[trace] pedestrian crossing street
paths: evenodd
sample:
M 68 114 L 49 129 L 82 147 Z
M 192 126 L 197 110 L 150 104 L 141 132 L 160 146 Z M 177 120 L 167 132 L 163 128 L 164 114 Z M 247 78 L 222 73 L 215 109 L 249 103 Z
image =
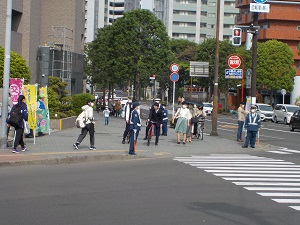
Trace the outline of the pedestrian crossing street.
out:
M 283 154 L 291 154 L 300 153 L 300 150 L 296 150 L 290 149 L 283 147 L 278 147 L 278 149 L 276 150 L 266 151 L 270 153 Z
M 250 191 L 254 191 L 259 195 L 266 197 L 270 197 L 274 202 L 285 204 L 289 207 L 300 212 L 300 165 L 296 165 L 291 162 L 287 162 L 283 160 L 263 157 L 253 156 L 246 154 L 212 154 L 208 156 L 175 157 L 174 160 L 196 167 L 230 182 L 236 185 L 241 186 L 245 189 Z

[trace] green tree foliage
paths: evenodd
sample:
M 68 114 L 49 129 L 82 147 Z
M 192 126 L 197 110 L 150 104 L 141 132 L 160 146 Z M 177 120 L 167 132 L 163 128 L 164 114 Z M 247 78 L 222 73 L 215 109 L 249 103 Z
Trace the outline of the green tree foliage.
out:
M 79 115 L 82 111 L 81 107 L 85 105 L 86 105 L 86 101 L 89 99 L 94 99 L 94 96 L 91 94 L 87 93 L 83 93 L 81 94 L 77 94 L 72 96 L 72 101 L 73 111 L 77 114 L 75 115 Z
M 269 90 L 279 90 L 284 88 L 289 92 L 293 91 L 294 82 L 294 78 L 296 74 L 295 70 L 292 66 L 294 62 L 293 57 L 293 53 L 287 44 L 276 40 L 271 40 L 258 44 L 258 50 L 257 85 L 259 86 L 263 85 L 267 85 Z
M 50 76 L 49 78 L 48 95 L 48 101 L 50 114 L 50 118 L 56 119 L 60 118 L 63 118 L 71 116 L 76 115 L 75 113 L 72 109 L 71 101 L 72 99 L 67 90 L 66 91 L 67 82 L 62 82 L 59 77 L 54 77 Z M 57 117 L 54 115 L 57 114 Z
M 27 85 L 30 79 L 30 72 L 29 68 L 26 63 L 26 62 L 21 56 L 16 53 L 12 51 L 11 50 L 10 71 L 10 77 L 13 78 L 24 78 L 24 83 Z M 3 87 L 3 83 L 4 65 L 4 58 L 5 50 L 0 45 L 0 87 Z

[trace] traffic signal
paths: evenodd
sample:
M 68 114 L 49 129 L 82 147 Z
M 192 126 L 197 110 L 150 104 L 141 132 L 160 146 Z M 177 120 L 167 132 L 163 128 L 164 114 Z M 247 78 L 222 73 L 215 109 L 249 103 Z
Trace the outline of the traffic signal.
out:
M 241 44 L 242 32 L 241 28 L 234 28 L 233 30 L 232 41 L 232 45 L 236 46 L 240 46 Z

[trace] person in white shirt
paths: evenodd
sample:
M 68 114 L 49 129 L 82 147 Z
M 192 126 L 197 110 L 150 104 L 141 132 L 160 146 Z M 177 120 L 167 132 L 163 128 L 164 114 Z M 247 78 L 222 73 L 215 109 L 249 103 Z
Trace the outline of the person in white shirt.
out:
M 103 110 L 103 114 L 105 119 L 105 125 L 108 125 L 109 121 L 110 110 L 109 110 L 107 106 L 106 105 L 104 112 Z
M 177 134 L 177 144 L 180 144 L 180 135 L 182 132 L 183 136 L 183 144 L 185 144 L 187 127 L 188 126 L 190 125 L 189 122 L 192 116 L 189 109 L 187 108 L 187 104 L 186 102 L 182 102 L 182 107 L 178 109 L 174 116 L 173 120 L 172 122 L 174 123 L 175 118 L 178 118 L 175 129 L 175 131 Z

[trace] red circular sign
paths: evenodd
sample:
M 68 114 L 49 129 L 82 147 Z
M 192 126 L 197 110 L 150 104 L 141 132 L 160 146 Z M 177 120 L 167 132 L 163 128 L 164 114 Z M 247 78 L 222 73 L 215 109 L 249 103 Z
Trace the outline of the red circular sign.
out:
M 242 62 L 240 57 L 236 55 L 232 55 L 234 56 L 230 56 L 228 59 L 227 63 L 230 68 L 235 69 L 239 68 L 241 64 L 241 62 Z

